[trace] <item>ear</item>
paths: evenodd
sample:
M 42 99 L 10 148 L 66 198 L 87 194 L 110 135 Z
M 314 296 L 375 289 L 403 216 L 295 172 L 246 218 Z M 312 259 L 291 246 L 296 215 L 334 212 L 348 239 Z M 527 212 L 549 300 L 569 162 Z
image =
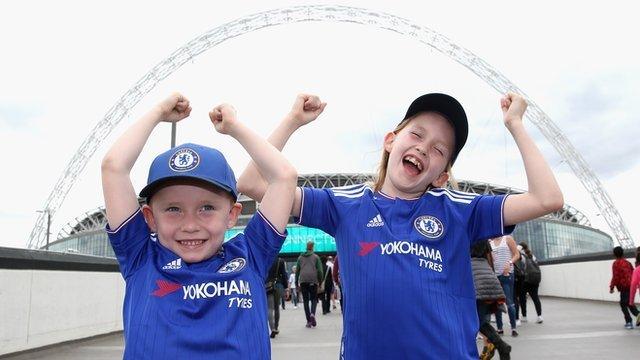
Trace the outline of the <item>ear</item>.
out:
M 389 132 L 385 135 L 384 140 L 384 149 L 388 152 L 390 153 L 392 148 L 393 142 L 395 139 L 397 135 L 393 132 Z
M 236 203 L 233 204 L 231 210 L 230 208 L 229 216 L 227 222 L 227 229 L 233 228 L 232 227 L 236 224 L 242 209 L 242 204 L 236 202 Z
M 432 183 L 433 186 L 439 188 L 444 187 L 449 179 L 449 173 L 445 171 L 439 175 Z
M 152 232 L 157 232 L 157 228 L 153 213 L 151 207 L 146 204 L 142 206 L 142 212 L 146 222 Z

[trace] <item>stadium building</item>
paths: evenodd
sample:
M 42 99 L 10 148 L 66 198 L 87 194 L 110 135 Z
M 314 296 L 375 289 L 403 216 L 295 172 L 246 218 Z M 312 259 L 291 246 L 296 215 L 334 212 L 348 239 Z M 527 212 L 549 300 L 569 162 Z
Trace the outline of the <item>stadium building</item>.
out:
M 541 260 L 551 259 L 565 256 L 608 251 L 614 246 L 611 236 L 592 227 L 586 216 L 566 203 L 561 211 L 517 225 L 513 235 L 517 242 L 526 241 L 530 246 L 534 254 Z M 57 236 L 57 240 L 49 244 L 49 250 L 54 251 L 79 253 L 110 257 L 115 257 L 105 231 L 106 220 L 104 208 L 98 208 L 77 218 L 63 227 Z M 323 231 L 296 225 L 291 218 L 287 229 L 288 235 L 281 251 L 281 257 L 292 259 L 304 252 L 307 241 L 311 240 L 315 242 L 315 252 L 320 253 L 335 253 L 336 248 L 334 239 Z M 298 186 L 324 188 L 357 184 L 372 180 L 371 174 L 312 174 L 298 176 Z M 511 194 L 522 193 L 522 190 L 491 184 L 468 181 L 459 181 L 458 186 L 460 191 L 481 194 Z M 242 231 L 256 209 L 256 202 L 242 195 L 239 199 L 243 206 L 238 225 L 226 232 L 225 241 Z

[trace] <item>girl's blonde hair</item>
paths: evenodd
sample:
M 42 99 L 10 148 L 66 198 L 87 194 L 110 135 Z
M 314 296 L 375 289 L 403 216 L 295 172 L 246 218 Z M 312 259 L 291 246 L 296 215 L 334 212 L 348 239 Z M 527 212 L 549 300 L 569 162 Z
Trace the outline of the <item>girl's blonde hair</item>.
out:
M 377 174 L 373 181 L 372 186 L 375 191 L 380 191 L 386 178 L 387 168 L 390 153 L 383 148 L 381 161 L 378 167 Z M 459 189 L 458 188 L 458 184 L 453 175 L 452 170 L 452 165 L 450 160 L 446 168 L 445 172 L 449 173 L 449 178 L 446 186 L 455 190 Z M 409 122 L 419 115 L 417 114 L 413 116 L 406 119 L 399 123 L 393 131 L 394 134 L 397 134 L 408 125 Z M 431 189 L 433 187 L 430 183 L 425 191 L 425 192 Z

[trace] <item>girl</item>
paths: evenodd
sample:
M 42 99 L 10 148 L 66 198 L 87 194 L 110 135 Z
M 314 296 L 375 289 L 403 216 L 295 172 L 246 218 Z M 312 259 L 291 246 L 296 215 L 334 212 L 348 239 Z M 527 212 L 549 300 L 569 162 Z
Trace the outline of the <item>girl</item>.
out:
M 502 339 L 490 323 L 489 319 L 492 312 L 501 311 L 500 304 L 506 304 L 505 294 L 500 282 L 496 276 L 493 267 L 491 255 L 491 248 L 487 241 L 479 241 L 472 246 L 470 252 L 473 277 L 476 293 L 476 303 L 480 327 L 479 331 L 486 339 L 482 354 L 480 356 L 480 360 L 491 359 L 496 349 L 497 349 L 500 355 L 500 360 L 505 360 L 510 359 L 511 346 Z
M 520 253 L 517 248 L 515 241 L 512 236 L 502 236 L 490 240 L 492 255 L 495 262 L 494 265 L 495 273 L 503 289 L 506 296 L 506 301 L 509 319 L 512 332 L 512 336 L 517 337 L 516 324 L 516 309 L 513 296 L 514 292 L 514 263 L 520 259 Z M 497 326 L 499 335 L 503 333 L 502 311 L 495 312 Z
M 342 287 L 349 300 L 345 305 L 341 357 L 347 359 L 397 358 L 408 359 L 478 359 L 475 336 L 479 328 L 469 253 L 471 242 L 511 233 L 513 225 L 560 209 L 563 205 L 562 194 L 549 167 L 525 129 L 522 120 L 527 104 L 521 96 L 509 92 L 501 101 L 505 125 L 512 135 L 522 156 L 528 181 L 528 192 L 509 196 L 485 196 L 443 189 L 451 175 L 451 168 L 467 138 L 467 119 L 463 107 L 451 96 L 433 93 L 421 96 L 414 101 L 396 128 L 384 136 L 382 159 L 377 180 L 372 186 L 366 184 L 327 189 L 297 188 L 291 212 L 302 225 L 321 229 L 335 238 L 340 258 Z M 299 95 L 291 111 L 268 139 L 277 148 L 282 149 L 291 134 L 299 127 L 315 119 L 327 105 L 314 96 Z M 238 187 L 244 193 L 260 202 L 265 186 L 256 168 L 251 163 L 240 177 Z
M 634 302 L 636 293 L 637 293 L 640 286 L 640 248 L 639 246 L 636 253 L 636 257 L 635 264 L 636 268 L 632 274 L 631 284 L 630 286 L 629 305 L 630 307 L 634 306 Z M 636 327 L 640 327 L 640 315 L 638 315 L 636 319 Z
M 521 292 L 519 301 L 522 311 L 522 321 L 526 321 L 527 317 L 527 293 L 530 296 L 534 304 L 537 315 L 536 323 L 540 324 L 543 323 L 542 311 L 540 299 L 538 295 L 538 290 L 541 279 L 539 275 L 533 276 L 534 273 L 538 273 L 539 271 L 537 260 L 529 248 L 526 242 L 522 241 L 519 243 L 523 250 L 525 258 L 523 262 L 525 265 L 525 280 L 522 292 Z M 531 271 L 534 269 L 538 270 L 538 271 Z

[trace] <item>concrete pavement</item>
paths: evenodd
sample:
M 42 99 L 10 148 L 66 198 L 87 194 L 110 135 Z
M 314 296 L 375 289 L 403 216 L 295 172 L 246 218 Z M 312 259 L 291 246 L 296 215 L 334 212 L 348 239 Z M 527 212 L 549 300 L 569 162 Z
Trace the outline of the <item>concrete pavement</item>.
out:
M 521 325 L 518 329 L 520 336 L 516 338 L 507 335 L 503 338 L 513 346 L 512 359 L 636 359 L 640 353 L 640 329 L 628 330 L 624 329 L 623 317 L 618 305 L 614 303 L 552 298 L 542 298 L 544 324 L 537 324 L 532 321 Z M 341 318 L 339 309 L 323 316 L 318 306 L 318 326 L 314 329 L 306 329 L 304 314 L 301 305 L 296 310 L 287 302 L 287 309 L 281 312 L 280 334 L 272 341 L 273 360 L 314 360 L 337 359 L 340 344 L 341 328 Z M 15 360 L 37 360 L 41 359 L 56 360 L 92 359 L 101 360 L 113 360 L 122 358 L 123 341 L 121 332 L 86 340 L 60 345 L 38 351 L 0 358 Z M 535 320 L 533 303 L 529 302 L 529 320 Z

